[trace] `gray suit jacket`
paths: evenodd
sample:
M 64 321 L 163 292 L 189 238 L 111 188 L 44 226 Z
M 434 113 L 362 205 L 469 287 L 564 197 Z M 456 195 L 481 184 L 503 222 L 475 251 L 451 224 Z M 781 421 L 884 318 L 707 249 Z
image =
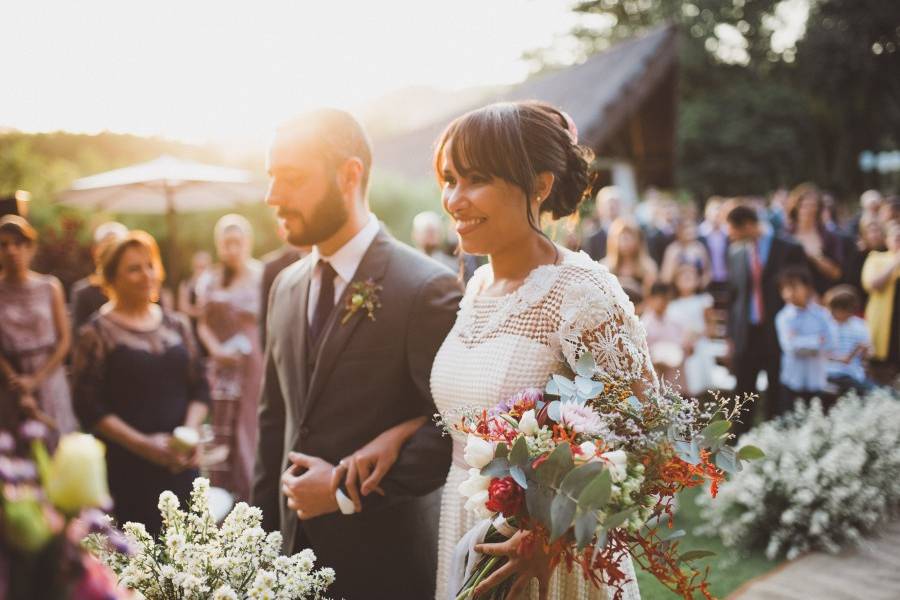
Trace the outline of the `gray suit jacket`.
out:
M 259 414 L 260 437 L 252 501 L 263 510 L 266 530 L 280 527 L 288 553 L 309 545 L 323 565 L 335 568 L 337 580 L 329 595 L 354 600 L 358 598 L 432 598 L 436 567 L 435 494 L 427 495 L 443 485 L 450 463 L 451 441 L 430 421 L 435 409 L 430 392 L 430 373 L 435 354 L 451 328 L 461 299 L 461 285 L 451 271 L 380 231 L 368 249 L 354 277 L 354 281 L 373 279 L 383 288 L 379 293 L 382 306 L 371 321 L 361 310 L 342 325 L 349 285 L 330 316 L 317 349 L 310 351 L 307 344 L 307 304 L 310 278 L 314 265 L 310 256 L 286 268 L 274 282 L 269 299 L 265 374 Z M 300 522 L 280 492 L 280 476 L 288 465 L 287 452 L 298 451 L 335 463 L 392 426 L 422 414 L 430 419 L 405 445 L 397 462 L 382 483 L 387 498 L 369 497 L 361 513 L 346 516 L 336 513 Z

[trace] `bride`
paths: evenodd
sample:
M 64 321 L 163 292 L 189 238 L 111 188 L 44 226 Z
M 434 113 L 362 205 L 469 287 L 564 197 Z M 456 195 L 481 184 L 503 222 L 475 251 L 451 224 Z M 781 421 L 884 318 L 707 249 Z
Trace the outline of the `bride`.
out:
M 489 256 L 490 263 L 480 268 L 470 280 L 455 324 L 435 358 L 431 378 L 432 395 L 441 413 L 461 408 L 490 409 L 520 390 L 543 386 L 552 373 L 570 372 L 581 353 L 590 352 L 599 368 L 610 374 L 654 381 L 643 330 L 630 303 L 614 275 L 584 254 L 571 252 L 552 243 L 539 228 L 543 214 L 558 219 L 574 214 L 590 189 L 589 162 L 593 153 L 577 144 L 575 128 L 565 113 L 540 102 L 493 104 L 461 116 L 449 125 L 437 143 L 434 163 L 442 192 L 443 209 L 454 219 L 464 253 Z M 517 549 L 522 539 L 522 531 L 503 544 L 482 544 L 475 549 L 485 554 L 509 556 L 508 564 L 477 587 L 480 594 L 512 577 L 514 582 L 509 598 L 608 600 L 608 592 L 585 581 L 580 572 L 558 568 L 539 550 L 520 556 Z M 458 540 L 479 520 L 464 509 L 464 499 L 457 490 L 469 473 L 462 454 L 464 440 L 454 440 L 453 462 L 444 488 L 440 519 L 437 600 L 455 599 L 457 578 L 450 567 Z M 625 586 L 625 600 L 640 599 L 631 561 L 626 557 L 624 569 L 631 581 Z M 406 440 L 394 439 L 397 449 Z

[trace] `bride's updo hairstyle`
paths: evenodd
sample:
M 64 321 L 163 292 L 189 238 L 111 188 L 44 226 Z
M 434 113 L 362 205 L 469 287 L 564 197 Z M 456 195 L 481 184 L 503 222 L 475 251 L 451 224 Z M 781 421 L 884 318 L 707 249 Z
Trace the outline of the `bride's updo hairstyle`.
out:
M 550 213 L 555 220 L 574 214 L 583 200 L 592 194 L 594 178 L 589 168 L 594 157 L 591 149 L 578 145 L 573 123 L 562 111 L 546 103 L 535 101 L 524 101 L 492 104 L 462 115 L 447 126 L 437 142 L 434 158 L 434 166 L 439 182 L 443 185 L 443 155 L 448 148 L 453 165 L 462 176 L 477 173 L 502 179 L 520 188 L 529 200 L 535 196 L 535 180 L 539 173 L 549 172 L 555 176 L 550 194 L 540 204 L 540 213 Z M 525 207 L 528 221 L 534 229 L 539 230 L 527 202 Z

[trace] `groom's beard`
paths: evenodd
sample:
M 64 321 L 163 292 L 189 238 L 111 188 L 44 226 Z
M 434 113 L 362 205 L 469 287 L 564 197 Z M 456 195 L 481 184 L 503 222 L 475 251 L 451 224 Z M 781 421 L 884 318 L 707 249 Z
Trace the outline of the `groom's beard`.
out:
M 279 211 L 279 217 L 296 219 L 303 224 L 299 231 L 287 230 L 287 241 L 294 246 L 309 246 L 318 244 L 332 237 L 347 221 L 349 217 L 349 213 L 344 205 L 342 197 L 335 181 L 332 181 L 322 198 L 314 209 L 309 221 L 299 212 L 287 210 Z

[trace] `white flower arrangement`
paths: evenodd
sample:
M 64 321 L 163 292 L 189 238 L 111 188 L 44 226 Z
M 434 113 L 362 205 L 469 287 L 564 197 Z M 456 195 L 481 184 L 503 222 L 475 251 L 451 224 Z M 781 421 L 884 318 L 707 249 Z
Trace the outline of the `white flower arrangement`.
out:
M 313 569 L 315 556 L 309 548 L 289 557 L 281 556 L 282 536 L 277 532 L 267 533 L 261 528 L 262 512 L 257 508 L 239 502 L 218 528 L 209 512 L 208 499 L 209 481 L 199 477 L 194 482 L 189 511 L 181 511 L 176 496 L 167 490 L 160 495 L 159 507 L 163 520 L 163 528 L 158 541 L 153 540 L 141 523 L 126 523 L 123 529 L 135 551 L 130 556 L 116 552 L 100 534 L 91 534 L 84 544 L 117 574 L 120 584 L 138 592 L 148 600 L 226 600 L 249 599 L 294 600 L 320 600 L 334 580 L 334 571 L 329 568 Z
M 854 544 L 900 507 L 900 400 L 888 390 L 880 389 L 863 398 L 852 394 L 840 399 L 826 416 L 818 399 L 809 404 L 799 404 L 793 412 L 777 420 L 762 424 L 741 438 L 741 444 L 753 444 L 765 449 L 767 459 L 749 464 L 721 487 L 715 503 L 700 495 L 697 502 L 704 506 L 708 519 L 703 531 L 720 534 L 725 544 L 764 549 L 770 559 L 783 556 L 792 559 L 808 551 L 819 550 L 835 553 L 845 546 Z

